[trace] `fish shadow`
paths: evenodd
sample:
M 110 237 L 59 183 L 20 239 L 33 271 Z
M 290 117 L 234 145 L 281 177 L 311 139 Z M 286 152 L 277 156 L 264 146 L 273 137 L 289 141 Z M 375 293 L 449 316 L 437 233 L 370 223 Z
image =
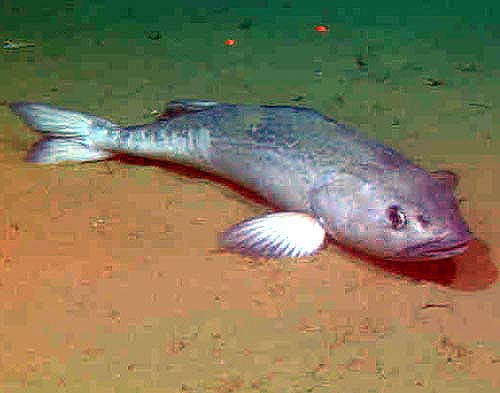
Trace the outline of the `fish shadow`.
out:
M 404 277 L 416 282 L 432 282 L 442 286 L 462 291 L 476 291 L 486 289 L 498 280 L 498 269 L 491 259 L 488 247 L 484 242 L 478 239 L 474 239 L 470 242 L 468 250 L 464 254 L 441 260 L 397 262 L 372 257 L 335 242 L 340 253 L 345 253 L 347 258 L 352 259 L 353 256 L 367 265 L 372 266 L 394 276 Z M 220 184 L 241 196 L 244 202 L 250 201 L 254 203 L 264 205 L 275 210 L 280 210 L 277 206 L 272 205 L 258 194 L 227 179 L 189 166 L 172 162 L 118 154 L 109 160 L 140 166 L 155 166 L 189 179 L 201 180 Z
M 395 276 L 404 277 L 416 282 L 430 282 L 457 290 L 464 291 L 476 291 L 485 289 L 489 287 L 497 281 L 499 273 L 496 265 L 491 259 L 488 247 L 485 242 L 478 239 L 473 239 L 469 244 L 469 248 L 464 254 L 440 260 L 402 261 L 393 261 L 372 257 L 338 244 L 335 245 L 340 248 L 341 252 L 354 256 L 367 265 L 372 266 L 389 274 Z
M 265 205 L 279 211 L 278 207 L 271 204 L 258 194 L 221 176 L 206 172 L 190 166 L 169 161 L 149 159 L 147 158 L 118 154 L 107 160 L 110 161 L 118 161 L 122 163 L 139 166 L 153 166 L 158 167 L 187 179 L 202 181 L 209 183 L 213 182 L 214 183 L 220 184 L 233 191 L 238 195 L 242 196 L 245 202 L 250 201 L 258 204 Z

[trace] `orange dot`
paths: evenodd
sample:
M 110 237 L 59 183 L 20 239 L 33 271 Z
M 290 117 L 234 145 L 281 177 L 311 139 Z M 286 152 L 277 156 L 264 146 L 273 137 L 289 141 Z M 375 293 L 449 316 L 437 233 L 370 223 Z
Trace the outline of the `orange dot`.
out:
M 226 39 L 225 41 L 225 45 L 230 46 L 231 46 L 235 45 L 236 41 L 233 39 Z
M 315 25 L 315 30 L 318 32 L 324 33 L 325 32 L 329 32 L 330 30 L 331 29 L 327 26 L 323 25 L 317 25 L 316 27 Z

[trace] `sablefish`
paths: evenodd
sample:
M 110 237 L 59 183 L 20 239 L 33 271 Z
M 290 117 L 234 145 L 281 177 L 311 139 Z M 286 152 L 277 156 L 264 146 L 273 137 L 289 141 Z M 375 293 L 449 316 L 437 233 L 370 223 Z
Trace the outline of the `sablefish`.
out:
M 466 252 L 472 235 L 460 212 L 454 193 L 457 177 L 449 171 L 428 172 L 396 151 L 333 119 L 307 108 L 282 106 L 224 104 L 206 100 L 179 100 L 168 103 L 164 113 L 152 124 L 121 126 L 93 115 L 59 108 L 42 103 L 14 102 L 8 105 L 31 128 L 44 134 L 44 138 L 37 142 L 28 155 L 27 161 L 50 164 L 66 161 L 83 162 L 105 160 L 119 153 L 181 163 L 228 179 L 259 194 L 280 210 L 238 223 L 220 235 L 220 244 L 223 249 L 257 257 L 297 257 L 311 255 L 324 246 L 327 237 L 342 245 L 372 256 L 398 261 L 443 259 Z

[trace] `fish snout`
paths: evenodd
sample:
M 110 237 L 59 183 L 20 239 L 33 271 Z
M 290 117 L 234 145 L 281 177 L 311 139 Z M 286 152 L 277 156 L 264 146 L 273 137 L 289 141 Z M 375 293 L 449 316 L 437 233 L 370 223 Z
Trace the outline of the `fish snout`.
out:
M 448 232 L 436 238 L 404 249 L 397 254 L 397 259 L 404 259 L 408 260 L 419 259 L 428 260 L 443 259 L 462 254 L 468 249 L 469 243 L 473 238 L 471 233 L 467 228 L 463 228 L 465 229 L 457 232 Z

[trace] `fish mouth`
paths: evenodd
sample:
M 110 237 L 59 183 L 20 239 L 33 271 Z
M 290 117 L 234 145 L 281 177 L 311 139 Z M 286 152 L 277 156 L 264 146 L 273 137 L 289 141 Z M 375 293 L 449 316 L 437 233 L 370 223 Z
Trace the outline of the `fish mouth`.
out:
M 468 249 L 470 240 L 472 239 L 469 234 L 458 240 L 449 240 L 443 239 L 431 241 L 414 246 L 406 248 L 397 255 L 397 259 L 417 260 L 419 259 L 432 260 L 449 258 L 458 255 L 463 254 Z

